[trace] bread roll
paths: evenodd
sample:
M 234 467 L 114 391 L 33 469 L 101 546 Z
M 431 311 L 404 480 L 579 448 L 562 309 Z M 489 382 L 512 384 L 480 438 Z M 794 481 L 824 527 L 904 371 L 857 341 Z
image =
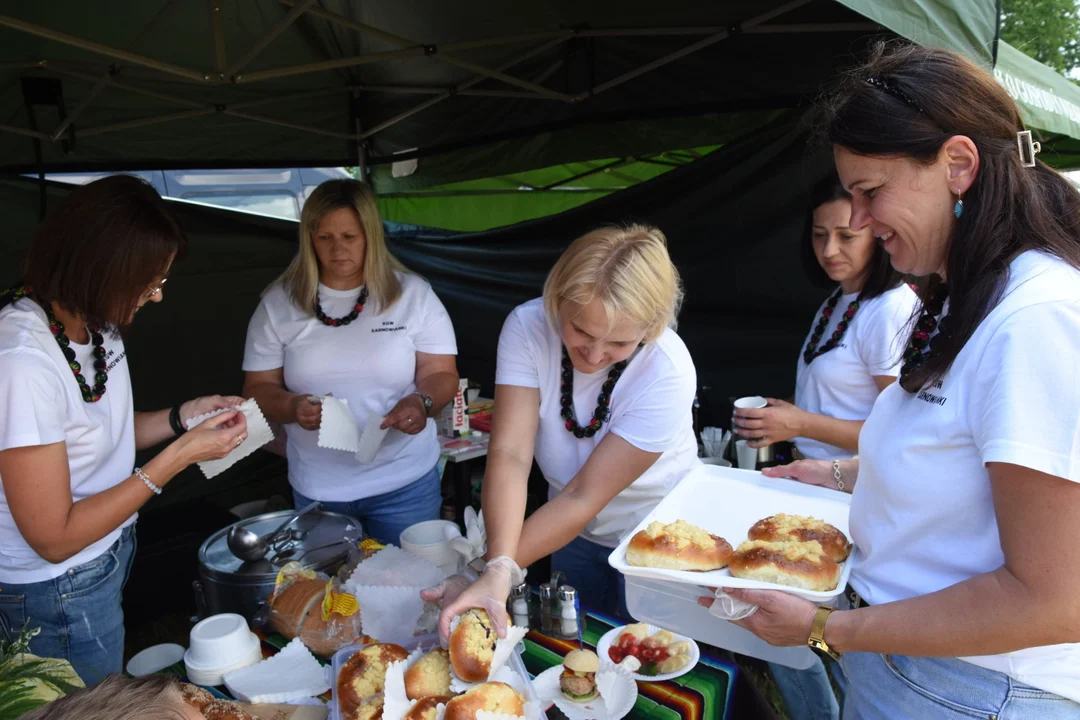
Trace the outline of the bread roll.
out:
M 331 615 L 329 620 L 322 620 L 322 606 L 326 589 L 326 581 L 318 579 L 302 579 L 293 583 L 271 599 L 270 627 L 288 639 L 299 638 L 313 653 L 328 657 L 338 650 L 359 640 L 358 623 L 353 617 L 345 618 L 339 615 Z
M 491 620 L 485 610 L 473 608 L 467 611 L 461 618 L 460 622 L 451 634 L 449 646 L 449 658 L 454 671 L 461 680 L 472 683 L 486 681 L 489 675 L 497 639 L 497 635 Z
M 385 678 L 389 663 L 407 660 L 408 653 L 404 648 L 393 644 L 371 644 L 353 654 L 342 668 L 337 679 L 336 695 L 343 715 L 348 717 L 357 710 L 362 702 L 383 692 L 385 685 Z
M 201 711 L 206 720 L 257 720 L 237 704 L 233 702 L 225 700 L 217 699 L 207 704 Z
M 795 541 L 807 542 L 818 541 L 825 553 L 838 563 L 845 561 L 850 553 L 850 544 L 846 536 L 835 527 L 816 518 L 796 515 L 778 514 L 758 521 L 748 532 L 748 540 L 760 540 L 772 542 Z
M 432 696 L 450 696 L 450 685 L 451 679 L 449 653 L 445 649 L 438 648 L 424 655 L 405 672 L 404 678 L 407 698 L 411 700 L 416 700 Z
M 432 696 L 423 698 L 417 701 L 404 716 L 402 720 L 435 720 L 437 716 L 437 706 L 440 704 L 446 704 L 453 698 L 450 696 Z
M 667 525 L 654 521 L 645 529 L 635 534 L 628 545 L 626 554 L 627 562 L 634 566 L 687 571 L 708 571 L 720 569 L 727 565 L 732 552 L 731 546 L 724 540 L 682 520 Z
M 352 714 L 344 716 L 345 720 L 381 720 L 383 716 L 384 702 L 384 695 L 378 694 L 363 700 Z
M 180 687 L 182 700 L 187 704 L 200 712 L 209 704 L 216 700 L 215 696 L 203 688 L 193 684 L 187 683 L 183 683 Z
M 771 542 L 752 540 L 742 543 L 731 557 L 729 569 L 733 577 L 755 580 L 813 591 L 830 591 L 838 585 L 840 569 L 837 563 L 827 555 L 817 541 L 803 542 Z
M 464 694 L 454 698 L 447 703 L 444 720 L 476 720 L 476 713 L 481 710 L 507 714 L 513 716 L 524 716 L 524 698 L 509 685 L 499 682 L 490 682 L 477 685 Z

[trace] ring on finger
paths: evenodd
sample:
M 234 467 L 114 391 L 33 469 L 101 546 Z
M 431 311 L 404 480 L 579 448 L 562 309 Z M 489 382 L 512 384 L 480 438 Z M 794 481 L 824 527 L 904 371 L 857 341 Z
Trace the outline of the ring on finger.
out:
M 242 444 L 245 439 L 243 436 L 241 436 L 237 438 L 236 447 L 237 445 L 237 447 Z

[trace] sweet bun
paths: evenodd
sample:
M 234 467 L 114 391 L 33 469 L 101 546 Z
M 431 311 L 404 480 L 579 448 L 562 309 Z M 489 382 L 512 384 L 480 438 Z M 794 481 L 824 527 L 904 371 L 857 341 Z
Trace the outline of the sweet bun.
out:
M 497 636 L 493 623 L 485 610 L 473 608 L 463 614 L 459 623 L 451 635 L 449 645 L 449 658 L 455 674 L 463 681 L 472 683 L 485 681 L 489 676 L 497 640 Z
M 846 536 L 835 527 L 816 518 L 781 513 L 760 520 L 748 531 L 748 539 L 773 542 L 794 541 L 808 542 L 817 540 L 825 553 L 838 563 L 845 561 L 850 553 L 850 544 Z
M 362 700 L 352 714 L 344 716 L 345 720 L 382 720 L 384 705 L 384 695 L 379 694 Z
M 524 698 L 509 685 L 499 682 L 489 682 L 475 686 L 464 694 L 454 698 L 447 703 L 444 720 L 476 720 L 476 712 L 484 710 L 515 716 L 524 716 Z
M 440 704 L 446 705 L 453 698 L 450 696 L 433 696 L 423 698 L 415 702 L 408 712 L 404 715 L 402 720 L 435 720 L 437 716 L 437 706 Z
M 225 700 L 217 699 L 204 706 L 201 712 L 206 720 L 257 720 L 236 703 Z
M 731 558 L 729 568 L 733 577 L 772 583 L 812 591 L 828 591 L 836 588 L 839 581 L 840 569 L 837 563 L 827 555 L 817 541 L 801 542 L 770 542 L 758 540 L 750 540 L 741 544 Z
M 450 696 L 450 685 L 451 679 L 449 654 L 445 649 L 437 648 L 426 654 L 413 664 L 405 673 L 404 678 L 407 699 L 416 700 L 433 696 Z
M 180 687 L 181 696 L 184 702 L 195 709 L 201 712 L 207 705 L 218 699 L 208 691 L 203 688 L 193 684 L 187 683 L 183 683 Z
M 371 644 L 354 653 L 342 668 L 337 679 L 336 695 L 343 716 L 350 719 L 363 702 L 383 692 L 385 685 L 385 678 L 388 667 L 392 662 L 404 661 L 408 656 L 408 652 L 402 647 L 392 644 Z M 381 703 L 378 711 L 381 717 Z
M 571 651 L 564 657 L 563 666 L 568 670 L 579 673 L 596 673 L 599 668 L 599 657 L 593 651 L 579 649 Z
M 701 572 L 721 569 L 728 564 L 732 551 L 730 544 L 725 540 L 682 520 L 669 524 L 653 522 L 645 529 L 635 534 L 628 545 L 626 553 L 627 562 L 634 566 L 663 569 Z

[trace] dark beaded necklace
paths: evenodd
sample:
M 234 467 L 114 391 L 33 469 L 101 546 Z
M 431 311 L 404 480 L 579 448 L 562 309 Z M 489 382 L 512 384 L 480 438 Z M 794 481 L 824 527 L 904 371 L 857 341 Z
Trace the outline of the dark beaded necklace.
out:
M 810 364 L 815 358 L 828 352 L 837 347 L 846 332 L 860 305 L 858 298 L 850 303 L 831 337 L 819 348 L 817 347 L 824 333 L 830 319 L 843 293 L 842 289 L 838 288 L 836 292 L 829 299 L 803 353 L 803 358 L 806 364 Z
M 902 388 L 911 394 L 917 392 L 922 388 L 914 385 L 912 375 L 924 365 L 935 349 L 948 335 L 948 316 L 941 316 L 948 296 L 948 286 L 942 283 L 925 306 L 916 324 L 904 353 L 899 382 Z M 933 334 L 936 328 L 937 334 Z
M 597 407 L 589 424 L 583 428 L 579 426 L 574 416 L 573 401 L 573 366 L 567 350 L 563 345 L 562 352 L 561 395 L 561 409 L 560 416 L 565 422 L 566 429 L 578 438 L 586 437 L 591 438 L 599 431 L 604 421 L 608 418 L 610 411 L 610 400 L 615 384 L 627 366 L 630 360 L 624 360 L 614 364 L 609 371 L 607 379 L 602 386 L 601 392 L 597 399 Z
M 363 310 L 368 297 L 368 290 L 366 285 L 361 291 L 353 310 L 347 315 L 340 318 L 332 318 L 327 316 L 323 311 L 318 296 L 316 296 L 315 308 L 315 316 L 326 326 L 337 327 L 347 325 L 354 321 Z
M 50 331 L 63 353 L 75 377 L 84 401 L 88 403 L 97 403 L 105 393 L 108 378 L 106 358 L 106 352 L 103 346 L 103 336 L 96 329 L 88 327 L 93 348 L 94 367 L 95 371 L 93 387 L 89 386 L 81 371 L 82 369 L 69 340 L 65 333 L 65 326 L 57 319 L 48 303 L 39 303 L 47 316 Z M 23 286 L 17 286 L 0 294 L 0 308 L 32 294 L 30 288 Z

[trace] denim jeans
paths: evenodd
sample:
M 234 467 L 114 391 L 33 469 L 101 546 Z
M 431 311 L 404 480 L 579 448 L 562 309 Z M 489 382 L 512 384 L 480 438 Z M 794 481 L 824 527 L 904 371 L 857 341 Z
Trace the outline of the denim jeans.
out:
M 360 521 L 365 534 L 384 543 L 400 544 L 400 533 L 410 526 L 424 521 L 439 519 L 442 502 L 440 476 L 437 466 L 411 484 L 394 491 L 353 501 L 341 502 L 321 501 L 321 509 L 350 516 Z M 298 509 L 310 504 L 313 500 L 302 495 L 294 489 L 294 503 Z
M 626 605 L 625 582 L 622 574 L 612 568 L 607 561 L 612 549 L 579 537 L 552 555 L 552 571 L 561 571 L 567 577 L 565 582 L 576 589 L 580 602 L 592 608 L 627 620 L 631 619 Z
M 789 720 L 840 720 L 840 706 L 830 681 L 830 672 L 837 681 L 837 685 L 842 693 L 846 690 L 843 673 L 838 664 L 831 658 L 823 659 L 819 656 L 812 667 L 803 670 L 799 670 L 775 663 L 769 662 L 769 668 L 784 702 Z
M 928 658 L 866 653 L 844 653 L 840 661 L 848 680 L 843 716 L 844 720 L 893 720 L 897 718 L 932 718 L 936 720 L 969 720 L 973 718 L 1004 720 L 1080 720 L 1080 704 L 1051 693 L 1017 682 L 1006 675 L 953 658 Z
M 67 659 L 87 686 L 95 685 L 111 673 L 123 670 L 124 630 L 121 595 L 129 575 L 136 548 L 135 523 L 122 530 L 120 538 L 101 555 L 51 580 L 27 584 L 4 583 L 0 595 L 0 609 L 7 617 L 13 631 L 17 633 L 28 618 L 32 627 L 40 627 L 41 631 L 30 643 L 30 652 L 41 657 Z

